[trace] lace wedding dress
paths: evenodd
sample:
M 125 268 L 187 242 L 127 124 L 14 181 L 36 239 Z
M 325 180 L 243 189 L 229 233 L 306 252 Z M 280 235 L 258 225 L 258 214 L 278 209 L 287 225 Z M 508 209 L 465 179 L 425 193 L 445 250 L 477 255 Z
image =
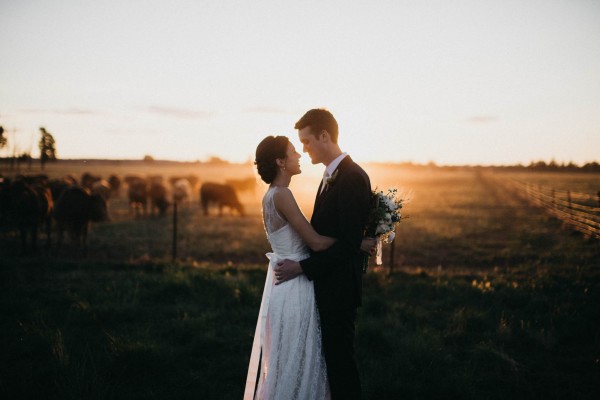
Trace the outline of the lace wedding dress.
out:
M 276 211 L 273 200 L 273 195 L 279 188 L 273 187 L 268 190 L 263 199 L 263 215 L 266 232 L 273 251 L 267 255 L 270 260 L 254 341 L 244 396 L 244 400 L 261 399 L 294 400 L 316 400 L 329 399 L 326 369 L 321 347 L 320 322 L 315 300 L 313 284 L 304 275 L 275 286 L 272 270 L 279 260 L 288 259 L 298 261 L 308 257 L 309 251 L 299 235 Z M 260 359 L 260 371 L 257 369 Z

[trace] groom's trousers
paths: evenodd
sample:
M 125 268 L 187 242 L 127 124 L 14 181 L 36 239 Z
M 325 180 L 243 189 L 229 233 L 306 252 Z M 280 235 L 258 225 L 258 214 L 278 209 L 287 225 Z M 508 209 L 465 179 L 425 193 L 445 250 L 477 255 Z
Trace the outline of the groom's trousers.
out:
M 357 314 L 356 309 L 346 309 L 344 310 L 320 310 L 320 317 L 321 321 L 323 348 L 327 366 L 327 370 L 331 392 L 332 400 L 361 399 L 361 388 L 360 379 L 355 357 L 354 347 L 355 323 Z

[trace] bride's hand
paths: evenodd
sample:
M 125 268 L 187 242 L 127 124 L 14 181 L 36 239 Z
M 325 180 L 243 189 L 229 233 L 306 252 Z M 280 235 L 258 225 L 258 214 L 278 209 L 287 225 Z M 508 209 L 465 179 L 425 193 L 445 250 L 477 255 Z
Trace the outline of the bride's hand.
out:
M 373 238 L 364 238 L 362 241 L 360 248 L 363 252 L 368 254 L 371 256 L 375 255 L 376 251 L 377 239 Z

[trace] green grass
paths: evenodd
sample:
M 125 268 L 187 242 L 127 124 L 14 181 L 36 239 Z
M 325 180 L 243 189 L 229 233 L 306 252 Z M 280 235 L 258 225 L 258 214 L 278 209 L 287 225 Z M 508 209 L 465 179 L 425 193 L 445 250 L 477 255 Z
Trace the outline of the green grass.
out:
M 366 286 L 367 297 L 361 313 L 358 337 L 358 348 L 365 385 L 365 397 L 370 399 L 423 398 L 503 399 L 512 398 L 595 398 L 600 390 L 600 273 L 593 267 L 574 268 L 569 266 L 545 268 L 524 266 L 485 274 L 394 274 L 390 277 L 370 274 Z
M 2 356 L 0 388 L 4 398 L 95 398 L 136 399 L 159 398 L 239 398 L 245 378 L 245 370 L 260 298 L 262 270 L 251 266 L 244 270 L 195 268 L 156 264 L 138 265 L 94 263 L 70 263 L 47 260 L 18 261 L 2 269 Z
M 31 259 L 12 262 L 1 270 L 2 355 L 0 389 L 3 398 L 118 399 L 178 398 L 232 399 L 241 398 L 264 277 L 264 265 L 239 265 L 235 268 L 209 264 L 202 267 L 156 263 L 142 265 L 68 262 L 45 259 Z M 600 274 L 595 266 L 522 266 L 483 273 L 425 272 L 414 274 L 370 271 L 365 278 L 364 306 L 360 310 L 357 338 L 358 357 L 366 399 L 505 398 L 592 398 L 600 389 Z

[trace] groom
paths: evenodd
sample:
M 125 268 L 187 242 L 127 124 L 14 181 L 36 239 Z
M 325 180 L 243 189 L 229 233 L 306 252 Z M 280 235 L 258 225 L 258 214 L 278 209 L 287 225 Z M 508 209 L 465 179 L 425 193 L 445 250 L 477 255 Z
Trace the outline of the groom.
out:
M 354 342 L 357 308 L 361 303 L 363 254 L 360 248 L 368 215 L 371 188 L 369 177 L 338 145 L 338 124 L 332 114 L 324 109 L 311 109 L 295 125 L 305 153 L 309 154 L 313 164 L 323 164 L 327 167 L 317 193 L 311 223 L 319 234 L 336 238 L 335 244 L 325 251 L 311 253 L 311 257 L 299 262 L 285 260 L 274 269 L 278 284 L 304 273 L 314 283 L 315 295 L 320 315 L 323 346 L 327 367 L 332 399 L 361 399 L 361 385 L 354 352 Z

